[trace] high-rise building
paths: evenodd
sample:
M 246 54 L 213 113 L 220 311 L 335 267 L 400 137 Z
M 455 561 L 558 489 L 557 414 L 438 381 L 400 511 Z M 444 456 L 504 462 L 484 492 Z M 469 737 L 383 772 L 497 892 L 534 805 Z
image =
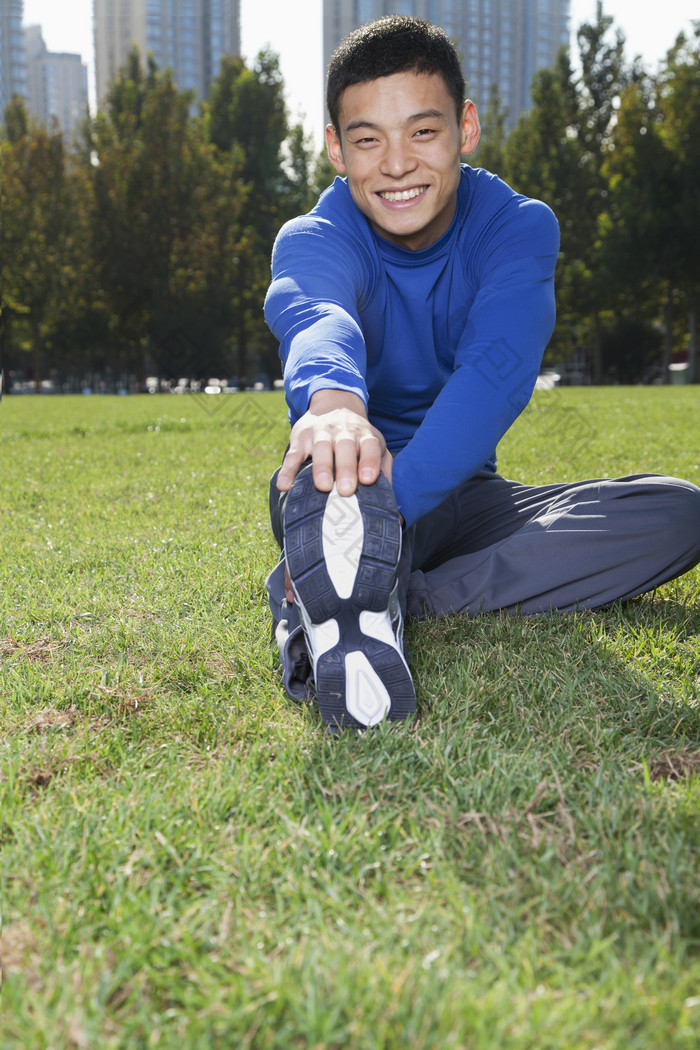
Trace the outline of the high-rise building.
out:
M 205 98 L 212 80 L 217 76 L 223 54 L 240 54 L 240 33 L 239 0 L 94 0 L 95 67 L 98 105 L 102 105 L 112 82 L 125 64 L 134 45 L 138 48 L 143 60 L 151 52 L 159 69 L 171 69 L 179 90 L 194 90 L 199 98 Z
M 27 99 L 27 75 L 24 36 L 22 27 L 23 13 L 23 0 L 0 0 L 0 121 L 7 106 L 14 94 Z
M 40 26 L 30 26 L 25 29 L 28 89 L 28 109 L 43 123 L 49 126 L 56 120 L 68 144 L 72 143 L 78 130 L 88 111 L 88 91 L 87 68 L 79 54 L 52 52 L 47 51 Z
M 324 71 L 336 46 L 349 32 L 368 21 L 386 14 L 399 14 L 420 17 L 442 28 L 455 43 L 460 54 L 469 96 L 483 113 L 487 109 L 493 85 L 497 87 L 507 116 L 507 126 L 512 127 L 522 112 L 531 106 L 530 86 L 535 73 L 541 68 L 553 65 L 560 47 L 569 41 L 569 0 L 324 0 Z

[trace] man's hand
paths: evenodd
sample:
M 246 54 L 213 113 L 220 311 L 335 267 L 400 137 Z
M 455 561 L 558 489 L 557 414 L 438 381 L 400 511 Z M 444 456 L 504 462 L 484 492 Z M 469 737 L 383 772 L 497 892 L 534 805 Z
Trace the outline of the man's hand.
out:
M 312 396 L 308 411 L 293 426 L 290 437 L 290 445 L 277 478 L 277 488 L 281 491 L 289 491 L 299 469 L 311 457 L 314 485 L 321 491 L 330 492 L 335 480 L 339 494 L 349 496 L 355 492 L 358 483 L 373 484 L 382 470 L 391 482 L 392 455 L 387 449 L 382 433 L 369 423 L 362 400 L 352 393 L 330 389 L 318 391 Z

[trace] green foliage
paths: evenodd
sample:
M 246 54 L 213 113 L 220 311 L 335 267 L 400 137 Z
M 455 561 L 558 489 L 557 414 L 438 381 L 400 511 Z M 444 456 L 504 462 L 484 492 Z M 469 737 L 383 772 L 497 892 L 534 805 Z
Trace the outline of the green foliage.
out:
M 2 132 L 2 136 L 10 145 L 14 145 L 26 137 L 29 130 L 29 118 L 25 102 L 20 96 L 13 96 L 5 112 Z
M 22 345 L 37 388 L 44 376 L 46 343 L 53 322 L 62 309 L 82 249 L 80 201 L 76 183 L 70 176 L 62 136 L 30 122 L 21 99 L 16 99 L 9 107 L 6 116 L 7 141 L 2 144 L 2 168 L 0 240 L 0 285 L 3 348 L 8 346 L 14 331 L 23 333 Z
M 207 107 L 210 139 L 219 152 L 227 152 L 236 144 L 243 149 L 242 178 L 255 186 L 261 196 L 267 196 L 264 192 L 276 189 L 280 175 L 282 146 L 289 132 L 283 93 L 284 88 L 277 56 L 265 51 L 260 53 L 254 69 L 249 69 L 240 57 L 224 57 L 218 79 L 212 87 Z
M 656 75 L 647 74 L 636 62 L 628 67 L 624 59 L 624 38 L 598 2 L 595 22 L 581 26 L 577 34 L 581 72 L 576 80 L 567 52 L 562 52 L 553 69 L 539 72 L 532 86 L 533 106 L 509 135 L 503 147 L 503 169 L 506 178 L 520 191 L 543 199 L 553 207 L 561 223 L 562 245 L 557 277 L 558 325 L 550 349 L 550 358 L 566 360 L 573 344 L 587 345 L 592 353 L 594 382 L 619 376 L 620 362 L 607 352 L 612 343 L 603 337 L 607 314 L 630 320 L 664 321 L 666 329 L 664 363 L 668 365 L 673 349 L 681 350 L 688 338 L 673 326 L 673 308 L 683 304 L 691 317 L 690 358 L 694 360 L 700 234 L 697 183 L 700 112 L 698 47 L 682 35 Z
M 596 301 L 596 231 L 589 211 L 597 205 L 597 183 L 594 160 L 577 130 L 577 123 L 581 123 L 569 54 L 562 49 L 554 69 L 540 71 L 535 78 L 532 89 L 533 107 L 521 119 L 507 139 L 504 149 L 504 163 L 507 180 L 522 192 L 545 201 L 552 207 L 560 222 L 561 250 L 557 274 L 558 325 L 551 346 L 565 358 L 570 355 L 572 332 L 582 323 L 590 325 L 591 312 Z
M 683 272 L 678 282 L 696 297 L 700 280 L 700 254 L 697 249 L 700 236 L 700 204 L 697 191 L 697 175 L 700 164 L 700 21 L 692 40 L 681 34 L 668 55 L 666 64 L 659 77 L 656 90 L 658 102 L 660 130 L 665 148 L 670 153 L 677 197 L 678 223 L 674 224 L 679 262 Z
M 4 116 L 1 245 L 2 349 L 5 369 L 27 369 L 36 376 L 97 371 L 142 378 L 144 374 L 249 377 L 257 370 L 278 375 L 277 349 L 261 315 L 273 239 L 285 220 L 309 210 L 336 175 L 326 156 L 314 157 L 301 127 L 289 123 L 278 57 L 264 50 L 250 66 L 236 57 L 225 58 L 207 101 L 196 112 L 192 96 L 177 92 L 169 76 L 132 53 L 104 108 L 87 128 L 82 152 L 67 156 L 58 136 L 31 124 L 20 100 L 13 100 Z M 532 86 L 533 107 L 506 137 L 502 107 L 496 94 L 483 115 L 484 137 L 473 162 L 498 172 L 519 191 L 550 203 L 561 225 L 562 246 L 557 275 L 558 324 L 547 354 L 550 363 L 567 361 L 574 347 L 585 347 L 592 358 L 594 379 L 604 382 L 616 374 L 605 331 L 633 319 L 665 326 L 663 364 L 686 351 L 695 370 L 700 252 L 700 198 L 697 192 L 700 140 L 700 62 L 697 32 L 679 38 L 655 74 L 625 62 L 623 38 L 599 2 L 594 20 L 578 28 L 579 75 L 564 49 L 552 69 L 540 70 Z
M 269 263 L 273 240 L 283 221 L 312 206 L 318 167 L 300 128 L 289 126 L 277 56 L 263 51 L 252 69 L 239 59 L 226 59 L 207 103 L 195 114 L 192 94 L 178 92 L 170 74 L 159 71 L 150 57 L 145 67 L 135 49 L 111 90 L 104 108 L 86 129 L 83 150 L 65 161 L 61 138 L 31 124 L 20 102 L 13 102 L 5 116 L 3 152 L 3 346 L 5 369 L 27 368 L 20 348 L 34 346 L 32 369 L 38 383 L 39 375 L 98 370 L 140 379 L 151 372 L 166 378 L 248 375 L 258 370 L 279 374 L 276 346 L 263 321 L 261 305 L 270 278 Z
M 613 42 L 609 42 L 609 33 L 613 26 L 613 19 L 603 13 L 603 3 L 598 0 L 596 7 L 596 20 L 592 23 L 585 23 L 579 28 L 577 36 L 582 72 L 578 103 L 579 113 L 578 127 L 579 135 L 589 152 L 596 169 L 600 168 L 604 148 L 609 139 L 614 122 L 617 99 L 629 76 L 624 60 L 624 35 L 620 30 L 616 30 Z
M 0 572 L 0 703 L 2 707 L 3 1047 L 14 1048 L 325 1050 L 533 1050 L 696 1050 L 700 949 L 700 569 L 622 608 L 552 617 L 455 617 L 408 626 L 408 645 L 418 687 L 419 716 L 414 725 L 328 740 L 315 709 L 285 699 L 262 584 L 277 555 L 267 522 L 267 482 L 289 435 L 281 395 L 231 395 L 214 414 L 193 397 L 5 399 L 0 414 L 3 449 L 13 469 L 4 476 Z M 508 475 L 539 482 L 661 469 L 698 482 L 697 389 L 606 389 L 539 392 L 502 443 L 502 467 Z
M 200 301 L 211 273 L 212 257 L 208 254 L 213 240 L 232 250 L 230 226 L 235 223 L 240 202 L 233 193 L 226 215 L 219 206 L 223 186 L 220 168 L 213 163 L 213 152 L 203 146 L 190 115 L 191 97 L 176 90 L 170 74 L 156 72 L 152 66 L 144 76 L 136 53 L 132 54 L 129 72 L 114 85 L 105 114 L 100 114 L 95 123 L 92 143 L 96 159 L 93 171 L 92 252 L 101 285 L 107 292 L 116 330 L 135 348 L 139 370 L 166 365 L 163 352 L 171 327 L 186 324 L 199 331 L 206 304 Z
M 681 35 L 656 77 L 639 78 L 630 84 L 622 96 L 614 140 L 610 145 L 604 162 L 608 188 L 608 207 L 600 218 L 599 227 L 612 265 L 650 287 L 660 288 L 666 300 L 668 317 L 680 298 L 685 298 L 691 312 L 696 312 L 700 282 L 700 212 L 696 188 L 700 150 L 697 139 L 700 134 L 700 54 L 697 37 L 694 44 Z M 667 360 L 671 351 L 671 330 L 667 332 Z M 691 366 L 695 348 L 691 346 Z
M 313 204 L 325 190 L 332 185 L 337 173 L 328 156 L 327 152 L 324 148 L 316 158 L 313 170 L 311 201 Z
M 505 128 L 507 115 L 507 109 L 503 106 L 501 97 L 497 85 L 492 85 L 487 108 L 485 112 L 480 114 L 481 136 L 476 150 L 470 159 L 472 163 L 488 170 L 493 173 L 502 175 L 505 169 L 504 147 L 506 136 Z
M 311 155 L 301 127 L 289 127 L 284 99 L 284 87 L 277 56 L 267 50 L 258 55 L 254 68 L 250 69 L 237 57 L 224 58 L 219 76 L 212 88 L 208 102 L 203 108 L 203 127 L 219 161 L 234 155 L 240 158 L 239 179 L 245 195 L 245 206 L 241 214 L 239 244 L 226 269 L 231 276 L 230 290 L 235 306 L 234 331 L 238 348 L 237 369 L 239 376 L 245 376 L 249 345 L 256 344 L 259 358 L 267 364 L 266 371 L 277 372 L 276 346 L 264 323 L 261 307 L 270 278 L 269 260 L 275 235 L 285 220 L 309 209 L 313 202 L 310 194 L 313 175 Z

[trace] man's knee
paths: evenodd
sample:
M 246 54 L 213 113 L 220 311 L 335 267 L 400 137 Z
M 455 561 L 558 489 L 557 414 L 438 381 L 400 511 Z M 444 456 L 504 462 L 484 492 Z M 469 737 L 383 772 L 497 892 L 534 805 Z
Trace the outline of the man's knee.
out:
M 685 480 L 673 477 L 654 475 L 640 481 L 640 488 L 636 490 L 642 498 L 637 504 L 635 517 L 637 529 L 648 533 L 649 538 L 660 552 L 665 552 L 670 559 L 677 559 L 683 566 L 682 571 L 687 571 L 700 561 L 700 488 Z
M 672 511 L 669 515 L 669 528 L 672 534 L 690 551 L 694 548 L 696 552 L 696 558 L 700 559 L 700 488 L 687 481 L 673 478 L 669 479 L 671 491 Z

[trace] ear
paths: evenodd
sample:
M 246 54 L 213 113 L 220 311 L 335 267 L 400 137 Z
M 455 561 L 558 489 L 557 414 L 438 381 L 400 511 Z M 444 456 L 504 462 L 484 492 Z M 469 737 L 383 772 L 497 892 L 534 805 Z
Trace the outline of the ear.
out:
M 342 149 L 339 138 L 334 127 L 330 123 L 325 130 L 326 145 L 329 158 L 337 172 L 343 176 L 346 172 L 346 167 L 343 160 Z
M 462 117 L 460 129 L 461 137 L 461 142 L 460 153 L 463 155 L 472 153 L 478 144 L 480 135 L 480 124 L 476 108 L 471 100 L 466 100 L 462 112 Z

